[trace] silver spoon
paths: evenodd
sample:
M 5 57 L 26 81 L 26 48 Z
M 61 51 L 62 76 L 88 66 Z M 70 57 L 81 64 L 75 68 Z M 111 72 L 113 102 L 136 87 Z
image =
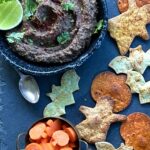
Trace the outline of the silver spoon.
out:
M 40 93 L 39 87 L 34 77 L 30 76 L 31 75 L 26 75 L 22 73 L 17 71 L 20 76 L 19 85 L 19 89 L 23 97 L 29 102 L 33 104 L 37 103 L 39 101 Z

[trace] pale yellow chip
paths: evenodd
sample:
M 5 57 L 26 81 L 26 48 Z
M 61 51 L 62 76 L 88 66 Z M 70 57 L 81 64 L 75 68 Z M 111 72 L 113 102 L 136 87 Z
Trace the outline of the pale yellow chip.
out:
M 146 82 L 145 85 L 140 88 L 140 92 L 139 95 L 140 102 L 141 104 L 150 103 L 150 81 L 148 82 Z
M 145 83 L 144 77 L 139 73 L 135 71 L 128 71 L 127 76 L 126 84 L 130 87 L 132 93 L 140 93 L 140 89 Z

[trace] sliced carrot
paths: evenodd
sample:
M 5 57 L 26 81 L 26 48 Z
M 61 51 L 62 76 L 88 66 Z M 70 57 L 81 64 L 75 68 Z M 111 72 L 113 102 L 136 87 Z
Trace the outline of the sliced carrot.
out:
M 46 132 L 43 132 L 41 136 L 43 138 L 47 138 L 48 136 Z
M 38 124 L 34 126 L 34 127 L 30 129 L 29 134 L 29 135 L 32 140 L 36 140 L 40 139 L 42 135 L 46 128 L 46 127 L 45 123 L 38 123 Z
M 25 149 L 26 150 L 43 150 L 41 146 L 39 144 L 35 143 L 30 143 L 32 144 L 28 144 Z
M 52 124 L 51 122 L 51 126 L 46 127 L 46 132 L 49 137 L 51 137 L 54 132 L 58 130 L 61 130 L 61 121 L 57 119 L 55 121 L 54 120 Z
M 71 142 L 75 142 L 77 139 L 77 135 L 75 131 L 73 131 L 75 130 L 70 127 L 67 128 L 64 129 L 64 130 L 69 136 Z
M 41 143 L 48 143 L 49 141 L 49 139 L 47 138 L 43 138 L 45 139 L 41 139 Z
M 65 128 L 68 128 L 68 125 L 67 124 L 63 124 L 62 127 L 63 131 Z
M 53 124 L 53 120 L 51 119 L 50 119 L 45 123 L 49 126 L 51 126 Z
M 59 130 L 57 131 L 56 131 L 53 133 L 52 138 L 57 144 L 57 145 L 62 146 L 66 146 L 69 142 L 69 138 L 68 134 L 64 131 L 63 130 Z
M 77 147 L 75 143 L 69 143 L 69 145 L 68 143 L 69 147 L 73 148 Z

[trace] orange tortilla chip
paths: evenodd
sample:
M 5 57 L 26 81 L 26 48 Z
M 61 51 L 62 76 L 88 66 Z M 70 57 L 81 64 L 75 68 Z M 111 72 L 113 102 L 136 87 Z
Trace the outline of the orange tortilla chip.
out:
M 130 104 L 132 95 L 130 89 L 126 84 L 126 76 L 124 75 L 117 75 L 111 72 L 104 72 L 96 76 L 96 77 L 93 81 L 91 88 L 91 94 L 94 100 L 97 101 L 99 100 L 101 96 L 109 96 L 114 100 L 115 104 L 113 110 L 115 112 L 119 112 L 123 110 Z
M 150 117 L 143 113 L 141 113 L 137 112 L 137 113 L 130 114 L 127 118 L 127 119 L 121 126 L 120 132 L 122 137 L 125 141 L 126 145 L 131 146 L 133 146 L 134 150 L 150 150 L 150 121 Z

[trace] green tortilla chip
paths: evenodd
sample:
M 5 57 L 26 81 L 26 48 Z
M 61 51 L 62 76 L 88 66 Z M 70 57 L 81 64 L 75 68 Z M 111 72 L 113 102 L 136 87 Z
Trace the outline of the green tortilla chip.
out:
M 66 108 L 62 106 L 58 103 L 60 102 L 51 102 L 53 103 L 49 103 L 45 108 L 43 114 L 44 117 L 56 117 L 66 114 L 65 109 Z
M 62 77 L 61 84 L 61 86 L 57 86 L 53 85 L 52 88 L 52 92 L 47 94 L 47 95 L 52 101 L 52 103 L 48 104 L 45 109 L 44 112 L 44 117 L 56 116 L 60 116 L 65 114 L 65 108 L 66 106 L 74 104 L 75 102 L 73 95 L 73 91 L 74 92 L 79 89 L 78 82 L 79 84 L 79 79 L 80 79 L 78 75 L 76 74 L 75 70 L 69 70 L 71 71 L 67 71 Z
M 65 106 L 70 105 L 75 103 L 74 96 L 73 98 L 73 93 L 68 90 L 69 89 L 61 86 L 57 86 L 53 85 L 52 88 L 52 93 L 49 93 L 46 95 L 50 97 L 52 101 L 58 101 L 59 102 L 61 106 Z
M 110 67 L 115 70 L 115 71 L 117 74 L 122 73 L 128 74 L 126 73 L 130 70 L 132 70 L 132 66 L 130 60 L 130 59 L 125 56 L 119 56 L 115 58 L 109 63 L 109 67 Z
M 146 82 L 145 85 L 140 88 L 139 99 L 140 99 L 140 103 L 143 104 L 150 103 L 150 81 L 148 82 Z
M 67 89 L 71 91 L 69 92 L 74 92 L 78 90 L 79 90 L 79 85 L 78 85 L 80 78 L 75 71 L 76 70 L 70 70 L 65 73 L 64 74 L 62 77 L 61 82 L 61 86 L 67 88 L 65 89 L 69 88 Z
M 127 76 L 126 84 L 128 84 L 131 89 L 131 92 L 134 93 L 140 93 L 140 88 L 145 84 L 145 80 L 143 76 L 139 73 L 135 71 L 128 71 Z

